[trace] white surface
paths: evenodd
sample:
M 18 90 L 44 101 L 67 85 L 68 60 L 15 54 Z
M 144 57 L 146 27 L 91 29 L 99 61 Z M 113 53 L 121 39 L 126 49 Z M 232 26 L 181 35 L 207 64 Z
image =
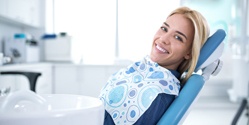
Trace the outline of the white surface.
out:
M 204 98 L 200 97 L 196 104 L 193 108 L 183 124 L 184 125 L 231 125 L 233 119 L 237 111 L 240 104 L 238 103 L 233 103 L 229 101 L 228 97 L 218 97 Z M 245 109 L 243 113 L 241 116 L 238 121 L 237 125 L 246 125 L 247 123 L 247 118 L 245 112 L 246 111 Z
M 44 42 L 45 61 L 63 61 L 72 62 L 72 43 L 71 38 L 70 36 L 67 36 L 63 37 L 58 37 L 51 39 L 46 39 L 42 42 Z
M 23 26 L 23 25 L 33 27 L 40 27 L 40 0 L 21 0 L 23 1 L 15 0 L 1 0 L 1 3 L 4 3 L 0 6 L 1 8 L 3 6 L 2 10 L 4 11 L 0 13 L 0 19 L 5 22 L 11 24 Z
M 7 12 L 7 1 L 9 0 L 0 0 L 0 15 L 1 15 L 5 16 Z
M 30 64 L 23 64 L 5 65 L 0 67 L 0 71 L 27 71 L 36 72 L 40 72 L 42 75 L 38 77 L 36 87 L 36 92 L 40 94 L 49 94 L 53 93 L 53 73 L 52 67 L 53 65 L 49 63 L 32 63 Z M 2 84 L 3 82 L 6 87 L 8 84 L 13 87 L 11 87 L 11 91 L 15 91 L 21 89 L 29 89 L 29 84 L 28 80 L 25 76 L 19 75 L 0 75 L 0 81 Z
M 125 67 L 122 65 L 80 65 L 68 63 L 33 63 L 29 64 L 25 64 L 7 65 L 0 67 L 0 71 L 11 71 L 15 70 L 28 71 L 33 71 L 42 73 L 42 75 L 38 78 L 36 87 L 37 93 L 42 94 L 78 94 L 96 97 L 98 97 L 99 93 L 101 89 L 106 83 L 110 75 L 118 71 L 119 69 Z M 9 75 L 8 78 L 3 78 L 5 85 L 11 82 L 12 90 L 25 89 L 29 89 L 28 80 L 23 76 L 18 75 L 14 76 Z M 0 77 L 7 77 L 5 76 L 0 76 Z
M 55 93 L 77 94 L 85 95 L 89 96 L 98 97 L 101 89 L 106 83 L 110 75 L 118 71 L 119 69 L 125 67 L 121 65 L 82 65 L 56 64 L 54 67 L 54 90 Z
M 233 119 L 239 107 L 240 103 L 238 102 L 234 102 L 230 101 L 227 91 L 232 86 L 233 82 L 232 77 L 230 80 L 226 79 L 220 80 L 214 79 L 212 79 L 216 77 L 213 77 L 206 83 L 202 91 L 201 91 L 199 99 L 196 102 L 192 108 L 189 114 L 185 120 L 183 124 L 184 125 L 231 125 Z M 247 120 L 245 109 L 242 115 L 239 120 L 237 125 L 246 125 Z
M 231 100 L 236 102 L 236 101 L 240 100 L 240 99 L 248 96 L 249 79 L 248 75 L 249 73 L 249 63 L 248 63 L 243 59 L 233 59 L 232 61 L 234 62 L 232 76 L 233 74 L 233 85 L 229 92 Z
M 104 110 L 103 103 L 99 99 L 91 97 L 86 96 L 59 94 L 44 94 L 39 96 L 34 93 L 30 91 L 20 91 L 22 92 L 13 93 L 4 98 L 1 107 L 8 110 L 1 110 L 0 121 L 0 125 L 59 125 L 99 125 L 103 124 L 104 116 Z M 40 108 L 36 105 L 47 105 L 47 108 Z M 46 101 L 40 101 L 42 97 Z M 13 103 L 15 106 L 11 107 Z M 34 108 L 29 108 L 37 106 Z

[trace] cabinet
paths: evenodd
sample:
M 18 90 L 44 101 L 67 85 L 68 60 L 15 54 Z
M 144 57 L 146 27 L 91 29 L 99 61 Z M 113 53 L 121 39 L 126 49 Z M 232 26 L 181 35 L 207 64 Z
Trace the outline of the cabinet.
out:
M 38 63 L 36 64 L 20 64 L 1 66 L 0 71 L 11 71 L 15 70 L 28 71 L 33 71 L 42 73 L 42 75 L 38 78 L 36 88 L 37 93 L 54 94 L 76 94 L 90 96 L 94 97 L 98 97 L 101 89 L 106 83 L 110 75 L 116 72 L 121 68 L 126 67 L 122 65 L 79 65 L 68 63 Z M 25 89 L 29 89 L 28 82 L 26 78 L 22 76 L 12 76 L 7 76 L 9 78 L 3 82 L 14 82 L 11 86 L 14 90 Z M 0 81 L 1 85 L 3 81 Z
M 0 18 L 2 22 L 9 23 L 16 25 L 28 27 L 32 27 L 36 28 L 40 27 L 40 12 L 41 14 L 40 2 L 42 1 L 38 0 L 0 0 Z
M 54 66 L 54 79 L 55 93 L 68 94 L 77 94 L 90 96 L 94 97 L 98 97 L 101 89 L 106 83 L 110 75 L 111 75 L 119 70 L 119 69 L 125 67 L 121 65 L 74 65 L 62 64 L 58 64 Z
M 69 36 L 61 36 L 51 39 L 47 39 L 43 40 L 44 44 L 44 48 L 45 52 L 44 57 L 46 61 L 60 61 L 71 62 L 73 61 L 72 54 L 72 44 L 71 37 Z
M 7 0 L 0 0 L 0 15 L 5 16 L 6 16 L 7 12 Z
M 40 72 L 42 75 L 38 77 L 36 85 L 36 92 L 38 93 L 45 94 L 49 94 L 53 93 L 53 65 L 49 63 L 39 63 L 35 64 L 17 64 L 0 66 L 0 71 L 23 71 Z M 1 83 L 0 87 L 4 85 L 6 88 L 6 86 L 10 86 L 12 91 L 23 89 L 29 89 L 29 83 L 28 79 L 24 76 L 20 75 L 0 75 L 0 83 Z

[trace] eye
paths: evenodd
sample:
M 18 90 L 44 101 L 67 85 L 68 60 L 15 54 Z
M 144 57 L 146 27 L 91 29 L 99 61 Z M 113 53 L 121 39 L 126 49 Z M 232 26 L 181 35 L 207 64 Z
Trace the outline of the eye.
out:
M 183 42 L 183 40 L 180 36 L 176 35 L 175 34 L 175 39 L 179 40 L 179 41 Z
M 162 30 L 166 32 L 169 30 L 165 27 L 161 27 Z

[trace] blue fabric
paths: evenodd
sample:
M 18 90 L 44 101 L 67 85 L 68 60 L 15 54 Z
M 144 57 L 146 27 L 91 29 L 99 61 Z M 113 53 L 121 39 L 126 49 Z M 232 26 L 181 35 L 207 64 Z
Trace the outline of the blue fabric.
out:
M 175 95 L 171 95 L 163 93 L 157 95 L 156 99 L 153 101 L 151 105 L 142 116 L 138 119 L 134 125 L 156 125 L 156 124 L 160 119 L 171 104 L 175 98 Z M 105 112 L 105 116 L 104 125 L 115 125 L 115 124 L 110 114 L 106 111 Z M 173 75 L 175 75 L 176 78 L 178 78 L 180 77 L 180 73 L 174 70 L 170 70 Z
M 135 124 L 139 119 L 148 109 L 160 93 L 163 93 L 177 96 L 181 87 L 180 86 L 180 82 L 178 78 L 172 74 L 180 74 L 174 71 L 171 71 L 161 66 L 157 63 L 151 60 L 149 56 L 145 56 L 144 58 L 139 61 L 135 62 L 131 64 L 125 68 L 120 69 L 119 71 L 114 74 L 110 76 L 106 84 L 102 89 L 99 97 L 101 101 L 103 101 L 105 109 L 111 116 L 115 124 L 119 125 L 130 124 Z
M 201 90 L 204 85 L 205 82 L 202 76 L 197 74 L 193 74 L 187 81 L 179 94 L 179 95 L 170 106 L 164 114 L 160 120 L 157 124 L 158 125 L 176 125 L 180 123 L 182 119 L 191 105 L 196 98 L 198 94 Z M 199 66 L 201 66 L 219 45 L 222 42 L 226 35 L 225 31 L 221 29 L 219 29 L 210 37 L 209 38 L 204 45 L 201 50 L 197 65 L 195 70 L 197 70 Z
M 156 125 L 156 124 L 160 119 L 163 115 L 164 113 L 168 108 L 175 98 L 175 96 L 173 95 L 169 95 L 164 93 L 160 93 L 162 94 L 159 94 L 148 109 L 139 119 L 134 125 Z M 105 118 L 104 125 L 115 125 L 115 124 L 112 119 L 112 118 L 108 112 L 106 110 L 105 113 Z
M 157 124 L 158 125 L 178 125 L 179 123 L 179 122 L 184 115 L 185 113 L 196 97 L 198 93 L 199 93 L 205 82 L 202 76 L 201 76 L 197 74 L 193 74 L 188 80 L 181 91 L 179 95 L 170 106 L 168 109 L 164 114 L 160 120 Z
M 171 104 L 175 98 L 175 96 L 173 95 L 169 95 L 164 93 L 160 93 L 162 94 L 159 94 L 153 102 L 151 106 L 149 108 L 139 119 L 134 125 L 156 125 L 157 123 Z
M 115 125 L 115 124 L 110 114 L 106 111 L 105 112 L 104 125 Z
M 178 71 L 174 70 L 168 69 L 177 79 L 180 79 L 180 73 Z
M 198 61 L 196 67 L 195 72 L 197 71 L 199 67 L 203 64 L 214 51 L 222 42 L 226 35 L 225 31 L 221 29 L 217 30 L 211 37 L 209 37 L 201 49 Z

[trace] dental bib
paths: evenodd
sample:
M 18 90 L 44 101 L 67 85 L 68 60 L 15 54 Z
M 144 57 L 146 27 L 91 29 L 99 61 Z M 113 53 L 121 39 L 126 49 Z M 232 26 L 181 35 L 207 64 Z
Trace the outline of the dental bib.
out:
M 177 96 L 179 92 L 180 87 L 180 83 L 178 79 L 168 70 L 160 66 L 149 58 L 147 55 L 143 60 L 134 63 L 130 65 L 126 68 L 121 69 L 116 73 L 111 76 L 107 82 L 107 83 L 103 88 L 100 94 L 100 98 L 103 102 L 106 110 L 111 116 L 115 124 L 125 125 L 125 124 L 129 125 L 135 123 L 150 106 L 159 93 L 164 93 Z

